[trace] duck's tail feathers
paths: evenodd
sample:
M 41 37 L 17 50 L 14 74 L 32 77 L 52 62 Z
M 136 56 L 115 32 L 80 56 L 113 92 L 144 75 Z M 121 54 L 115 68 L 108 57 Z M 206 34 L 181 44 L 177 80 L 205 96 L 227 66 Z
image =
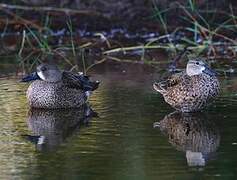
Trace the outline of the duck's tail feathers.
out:
M 40 145 L 45 143 L 45 136 L 40 136 L 42 135 L 37 136 L 31 135 L 23 135 L 21 136 L 32 143 L 37 144 L 39 144 Z
M 100 81 L 89 81 L 89 78 L 88 81 L 84 81 L 82 84 L 82 87 L 84 91 L 93 91 L 97 89 L 99 87 Z
M 63 74 L 63 83 L 67 86 L 71 88 L 81 89 L 81 90 L 85 92 L 88 91 L 92 91 L 96 90 L 99 86 L 100 82 L 98 81 L 91 81 L 89 76 L 84 75 L 81 73 L 77 74 L 71 73 L 73 72 L 64 71 Z
M 153 88 L 160 93 L 163 94 L 167 91 L 166 90 L 163 86 L 162 88 L 162 84 L 160 83 L 155 82 L 154 84 L 153 82 Z

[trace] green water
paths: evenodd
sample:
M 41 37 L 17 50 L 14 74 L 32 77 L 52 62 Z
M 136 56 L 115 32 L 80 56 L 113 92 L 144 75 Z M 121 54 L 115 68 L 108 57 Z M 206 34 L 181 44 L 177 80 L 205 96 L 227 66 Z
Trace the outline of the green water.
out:
M 103 82 L 100 87 L 90 99 L 90 106 L 99 116 L 84 118 L 85 110 L 58 112 L 30 112 L 24 95 L 28 85 L 19 83 L 17 78 L 0 78 L 0 179 L 94 179 L 98 180 L 123 179 L 145 180 L 150 179 L 194 180 L 205 179 L 237 179 L 237 173 L 237 111 L 236 78 L 222 79 L 223 91 L 219 98 L 209 107 L 204 112 L 193 115 L 184 116 L 180 115 L 175 116 L 171 114 L 174 110 L 165 103 L 160 95 L 153 91 L 151 85 L 155 78 L 153 74 L 141 74 L 133 72 L 110 72 L 102 71 L 92 75 Z M 43 135 L 46 140 L 42 145 L 36 144 L 28 140 L 25 135 Z M 185 156 L 191 152 L 199 157 L 191 159 Z M 199 163 L 201 158 L 202 167 L 194 163 Z

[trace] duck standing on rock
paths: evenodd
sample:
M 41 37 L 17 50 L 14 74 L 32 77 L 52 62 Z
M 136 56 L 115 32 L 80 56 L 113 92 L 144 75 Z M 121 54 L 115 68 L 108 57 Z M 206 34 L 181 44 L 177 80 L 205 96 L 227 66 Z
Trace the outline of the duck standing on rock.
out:
M 27 97 L 30 107 L 37 108 L 46 108 L 50 109 L 67 108 L 77 108 L 85 104 L 91 92 L 97 89 L 99 85 L 100 81 L 90 81 L 88 77 L 81 74 L 75 74 L 71 72 L 65 71 L 61 71 L 56 65 L 43 63 L 37 67 L 37 71 L 23 78 L 21 82 L 26 82 L 33 81 L 29 87 L 27 91 Z
M 205 63 L 201 60 L 197 59 L 192 59 L 187 63 L 186 70 L 180 73 L 172 75 L 171 77 L 164 81 L 154 83 L 153 86 L 155 90 L 162 94 L 166 102 L 176 109 L 182 112 L 193 112 L 198 111 L 202 109 L 209 103 L 219 94 L 220 88 L 220 84 L 215 72 Z

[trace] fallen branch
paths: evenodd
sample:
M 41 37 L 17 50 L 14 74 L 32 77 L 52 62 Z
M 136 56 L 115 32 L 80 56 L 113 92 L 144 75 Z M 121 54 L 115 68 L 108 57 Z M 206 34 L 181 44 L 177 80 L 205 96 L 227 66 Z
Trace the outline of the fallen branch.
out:
M 50 7 L 42 6 L 30 6 L 14 5 L 2 3 L 0 3 L 0 9 L 12 9 L 17 10 L 34 11 L 51 11 L 62 12 L 66 14 L 79 14 L 96 15 L 102 15 L 99 13 L 94 11 L 86 10 L 80 10 L 65 8 Z
M 30 24 L 31 26 L 39 30 L 40 31 L 44 30 L 42 29 L 44 28 L 40 26 L 33 22 L 23 18 L 10 11 L 6 9 L 2 9 L 2 11 L 3 11 L 7 14 L 13 17 L 13 19 L 14 17 L 16 21 L 18 20 L 20 21 L 19 24 L 28 25 Z

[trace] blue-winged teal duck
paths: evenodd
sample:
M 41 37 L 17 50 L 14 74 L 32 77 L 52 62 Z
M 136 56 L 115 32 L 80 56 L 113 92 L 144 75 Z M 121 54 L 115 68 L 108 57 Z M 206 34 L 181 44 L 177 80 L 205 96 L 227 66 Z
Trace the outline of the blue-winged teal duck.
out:
M 34 80 L 29 87 L 27 91 L 27 98 L 30 106 L 36 108 L 48 108 L 52 109 L 61 108 L 75 108 L 79 107 L 85 103 L 90 93 L 91 92 L 98 88 L 99 82 L 97 81 L 93 82 L 88 79 L 90 78 L 81 74 L 75 74 L 71 72 L 59 70 L 57 66 L 49 64 L 42 64 L 37 67 L 37 71 L 28 76 L 27 76 L 22 79 L 22 82 L 26 82 Z
M 219 94 L 220 86 L 219 82 L 216 76 L 214 71 L 209 68 L 207 64 L 200 60 L 190 60 L 189 61 L 186 67 L 186 70 L 180 73 L 172 75 L 171 77 L 164 81 L 159 82 L 153 84 L 154 89 L 163 95 L 166 102 L 176 109 L 183 112 L 192 112 L 201 110 L 204 107 L 214 98 Z

